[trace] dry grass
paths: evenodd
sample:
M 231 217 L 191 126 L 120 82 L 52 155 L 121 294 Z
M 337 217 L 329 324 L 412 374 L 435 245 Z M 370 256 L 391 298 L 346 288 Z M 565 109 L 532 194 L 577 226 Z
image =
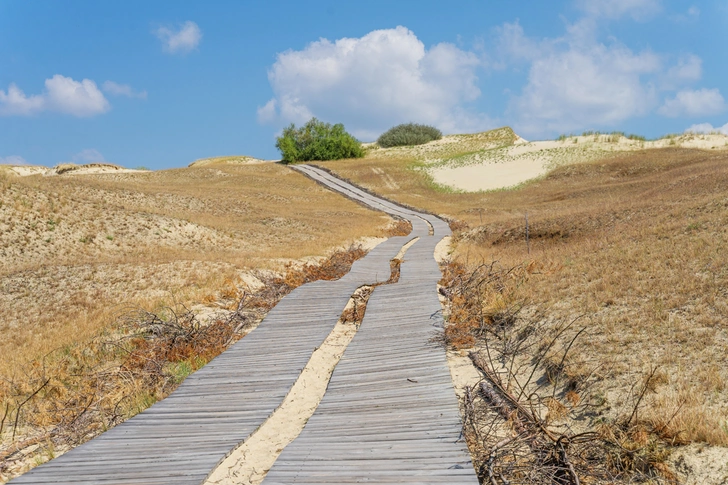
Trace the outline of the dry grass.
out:
M 352 246 L 348 250 L 336 252 L 324 261 L 288 268 L 284 275 L 278 276 L 271 272 L 256 272 L 262 284 L 252 292 L 229 281 L 217 300 L 218 310 L 209 318 L 203 319 L 183 305 L 128 310 L 100 334 L 89 340 L 67 345 L 31 362 L 17 376 L 0 378 L 0 483 L 82 443 L 136 414 L 173 391 L 179 383 L 253 329 L 279 300 L 297 286 L 315 280 L 340 278 L 349 270 L 353 262 L 367 253 L 359 246 Z
M 634 405 L 634 386 L 657 365 L 660 378 L 653 381 L 639 415 L 640 422 L 668 442 L 677 444 L 696 441 L 728 446 L 728 362 L 725 350 L 728 345 L 728 159 L 725 153 L 673 148 L 632 152 L 597 161 L 561 167 L 542 179 L 513 190 L 482 193 L 452 193 L 436 186 L 415 158 L 383 158 L 321 163 L 325 167 L 353 181 L 393 199 L 456 219 L 455 260 L 471 271 L 482 262 L 498 261 L 502 268 L 515 268 L 507 289 L 483 290 L 484 308 L 474 308 L 472 298 L 464 297 L 454 303 L 453 311 L 469 314 L 470 323 L 464 329 L 451 329 L 452 344 L 465 347 L 476 344 L 480 324 L 514 305 L 523 306 L 522 316 L 556 322 L 570 321 L 580 315 L 586 330 L 563 367 L 578 374 L 585 365 L 601 365 L 603 378 L 597 386 L 610 405 L 614 416 Z M 525 213 L 529 221 L 529 254 L 525 236 Z
M 283 269 L 288 261 L 303 259 L 312 261 L 365 236 L 383 236 L 391 219 L 341 198 L 286 167 L 270 163 L 249 165 L 221 163 L 155 172 L 17 177 L 0 173 L 0 304 L 4 317 L 0 323 L 0 374 L 11 374 L 25 363 L 58 347 L 92 337 L 126 305 L 151 307 L 174 300 L 189 306 L 220 290 L 227 281 L 236 280 L 251 268 Z

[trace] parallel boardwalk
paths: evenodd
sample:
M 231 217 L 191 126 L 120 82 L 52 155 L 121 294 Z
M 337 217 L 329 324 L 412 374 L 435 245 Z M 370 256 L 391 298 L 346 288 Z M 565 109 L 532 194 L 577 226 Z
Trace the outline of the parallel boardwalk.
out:
M 320 281 L 301 286 L 282 299 L 255 330 L 199 371 L 188 377 L 174 393 L 140 414 L 86 443 L 16 479 L 11 483 L 121 484 L 199 484 L 229 451 L 253 432 L 279 405 L 295 381 L 316 347 L 320 345 L 333 328 L 351 295 L 359 286 L 387 280 L 390 275 L 390 261 L 409 240 L 418 235 L 427 234 L 427 226 L 417 223 L 417 230 L 408 236 L 391 238 L 377 246 L 364 258 L 354 263 L 350 272 L 337 281 Z
M 359 286 L 387 280 L 390 274 L 389 262 L 406 242 L 419 235 L 422 239 L 409 249 L 399 284 L 379 287 L 372 296 L 362 328 L 337 368 L 327 395 L 301 437 L 286 449 L 267 480 L 271 483 L 344 483 L 360 480 L 379 483 L 477 483 L 464 444 L 456 441 L 460 427 L 456 400 L 442 350 L 428 343 L 439 317 L 435 284 L 440 275 L 432 256 L 435 243 L 450 231 L 443 221 L 373 197 L 313 167 L 301 166 L 299 170 L 354 199 L 411 221 L 414 229 L 410 236 L 392 238 L 377 246 L 338 281 L 306 284 L 285 297 L 255 330 L 189 378 L 166 399 L 89 442 L 16 479 L 11 483 L 118 484 L 199 484 L 229 451 L 253 432 L 281 402 L 310 357 L 333 328 L 351 294 Z
M 264 485 L 292 484 L 361 483 L 478 484 L 465 442 L 459 440 L 461 426 L 458 406 L 444 352 L 432 339 L 442 328 L 441 310 L 435 286 L 441 275 L 433 256 L 435 245 L 450 231 L 446 224 L 433 216 L 395 207 L 405 218 L 420 217 L 428 221 L 434 230 L 434 236 L 424 236 L 408 250 L 401 268 L 400 280 L 397 284 L 377 287 L 371 297 L 360 329 L 335 369 L 323 400 L 299 437 L 285 449 L 266 477 Z M 317 171 L 309 174 L 341 191 L 342 184 L 331 176 Z M 365 199 L 370 196 L 358 190 L 347 188 L 347 195 Z M 381 200 L 381 208 L 390 208 L 391 204 Z

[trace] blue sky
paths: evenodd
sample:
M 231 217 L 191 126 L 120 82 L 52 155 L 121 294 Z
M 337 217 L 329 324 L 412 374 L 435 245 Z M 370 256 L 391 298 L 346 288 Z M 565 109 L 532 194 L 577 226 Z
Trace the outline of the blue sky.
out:
M 55 164 L 68 161 L 80 163 L 106 161 L 130 167 L 143 166 L 156 169 L 183 166 L 198 158 L 241 154 L 276 159 L 275 136 L 287 123 L 303 123 L 311 116 L 339 123 L 366 142 L 395 124 L 411 121 L 436 125 L 448 133 L 475 132 L 509 124 L 526 139 L 543 139 L 587 130 L 624 131 L 655 137 L 688 129 L 728 131 L 728 66 L 724 46 L 728 45 L 728 1 L 588 0 L 499 2 L 491 1 L 242 2 L 164 2 L 20 1 L 0 0 L 0 163 Z

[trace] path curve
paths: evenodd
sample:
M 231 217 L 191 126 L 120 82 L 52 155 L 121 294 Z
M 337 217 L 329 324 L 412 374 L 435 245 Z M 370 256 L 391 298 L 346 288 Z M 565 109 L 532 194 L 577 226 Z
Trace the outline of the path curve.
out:
M 333 328 L 352 293 L 362 285 L 386 281 L 390 274 L 390 260 L 415 236 L 422 238 L 408 251 L 399 284 L 379 287 L 372 296 L 362 328 L 341 361 L 319 410 L 299 438 L 286 449 L 264 483 L 347 483 L 357 476 L 372 477 L 376 483 L 400 483 L 404 481 L 422 483 L 477 483 L 464 442 L 456 442 L 460 429 L 457 405 L 443 350 L 429 343 L 439 309 L 435 285 L 440 276 L 433 255 L 435 244 L 450 231 L 446 223 L 433 216 L 407 209 L 369 194 L 315 167 L 299 166 L 295 169 L 357 201 L 412 222 L 413 230 L 409 236 L 389 238 L 352 266 L 351 271 L 337 281 L 319 281 L 301 286 L 282 299 L 255 330 L 182 383 L 169 397 L 94 439 L 12 481 L 18 484 L 199 484 L 229 451 L 251 434 L 281 403 L 316 347 L 320 345 Z M 339 478 L 303 480 L 302 469 L 311 470 L 311 460 L 296 458 L 301 443 L 307 443 L 316 430 L 313 424 L 333 414 L 328 407 L 341 399 L 340 387 L 347 389 L 347 372 L 368 374 L 369 378 L 360 380 L 380 389 L 361 387 L 350 398 L 371 403 L 376 398 L 389 407 L 377 413 L 365 407 L 344 433 L 357 439 L 340 445 L 337 439 L 317 442 L 324 449 L 350 450 L 352 454 L 328 454 L 329 463 L 322 463 L 317 476 Z M 375 384 L 393 379 L 401 385 L 400 374 L 420 376 L 416 386 L 404 387 L 417 392 L 380 394 L 384 388 Z M 373 425 L 384 423 L 387 416 L 394 427 L 378 436 L 391 435 L 395 440 L 368 439 Z M 391 332 L 394 346 L 375 349 L 367 334 Z M 357 456 L 350 446 L 371 451 L 369 465 L 360 471 L 360 454 L 354 467 L 344 458 Z M 298 467 L 294 478 L 287 474 L 286 463 Z M 429 450 L 439 449 L 437 461 Z M 424 475 L 444 478 L 432 481 Z M 390 468 L 380 463 L 383 455 Z M 404 448 L 405 440 L 415 445 Z
M 400 216 L 428 221 L 434 234 L 423 236 L 409 249 L 401 266 L 401 276 L 397 284 L 375 287 L 359 330 L 336 367 L 322 401 L 302 432 L 282 453 L 264 480 L 263 485 L 369 483 L 478 484 L 466 444 L 460 438 L 461 424 L 458 405 L 444 351 L 441 345 L 433 342 L 433 336 L 444 327 L 436 285 L 442 275 L 434 258 L 435 245 L 450 233 L 449 226 L 437 217 L 403 208 L 381 199 L 376 202 L 385 210 L 398 211 Z M 301 170 L 333 189 L 369 204 L 372 196 L 318 169 L 301 165 Z

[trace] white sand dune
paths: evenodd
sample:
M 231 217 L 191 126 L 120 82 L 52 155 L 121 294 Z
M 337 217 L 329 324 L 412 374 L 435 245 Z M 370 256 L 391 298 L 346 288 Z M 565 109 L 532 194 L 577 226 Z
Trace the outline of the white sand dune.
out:
M 121 173 L 144 172 L 144 170 L 129 169 L 116 165 L 104 163 L 95 163 L 80 165 L 68 163 L 60 164 L 51 168 L 45 166 L 23 165 L 12 165 L 6 166 L 7 170 L 16 175 L 21 177 L 37 175 L 49 176 L 73 174 L 74 175 L 97 174 L 114 173 Z
M 509 146 L 486 149 L 465 155 L 430 161 L 427 171 L 432 175 L 436 183 L 469 192 L 494 190 L 511 187 L 542 176 L 552 169 L 562 165 L 585 162 L 614 156 L 622 152 L 671 147 L 678 147 L 708 150 L 728 150 L 728 136 L 720 134 L 701 135 L 687 134 L 652 141 L 642 141 L 614 135 L 599 135 L 575 136 L 553 141 L 539 141 L 529 142 L 519 137 Z

